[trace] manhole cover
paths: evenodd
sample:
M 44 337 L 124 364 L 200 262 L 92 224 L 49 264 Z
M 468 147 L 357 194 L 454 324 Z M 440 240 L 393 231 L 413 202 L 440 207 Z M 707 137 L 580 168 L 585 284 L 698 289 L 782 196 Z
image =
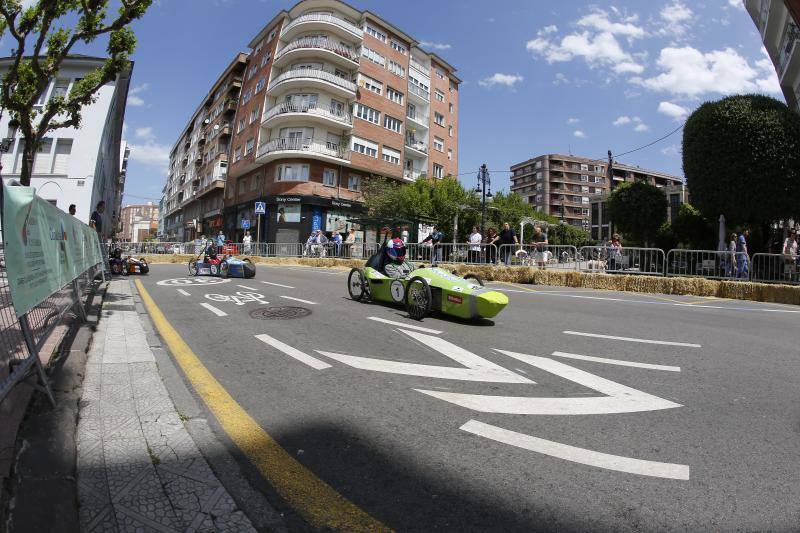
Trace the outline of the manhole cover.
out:
M 264 320 L 286 320 L 306 317 L 311 314 L 311 310 L 306 308 L 286 306 L 271 306 L 273 307 L 259 308 L 254 310 L 249 313 L 252 318 Z

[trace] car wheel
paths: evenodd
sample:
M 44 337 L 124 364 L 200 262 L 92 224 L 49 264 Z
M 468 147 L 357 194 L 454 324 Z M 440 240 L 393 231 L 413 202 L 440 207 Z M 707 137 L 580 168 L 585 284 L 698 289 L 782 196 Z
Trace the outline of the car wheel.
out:
M 248 258 L 243 258 L 242 261 L 244 262 L 243 269 L 244 277 L 249 279 L 255 277 L 255 266 L 253 262 Z
M 230 268 L 228 263 L 227 260 L 223 260 L 220 264 L 219 266 L 220 272 L 220 276 L 223 278 L 228 278 L 230 273 Z
M 197 276 L 198 272 L 197 260 L 191 260 L 188 265 L 189 274 L 192 276 Z
M 117 275 L 121 274 L 122 272 L 121 265 L 117 262 L 115 262 L 110 265 L 110 267 L 112 274 Z
M 140 263 L 140 273 L 143 274 L 147 274 L 149 271 L 149 266 L 146 260 L 142 259 Z
M 482 287 L 484 286 L 484 283 L 482 279 L 477 275 L 472 273 L 469 273 L 464 276 L 465 281 L 466 280 L 473 280 Z
M 415 275 L 409 282 L 406 289 L 406 308 L 410 318 L 420 320 L 427 316 L 430 313 L 432 304 L 432 296 L 430 287 L 427 281 L 421 277 Z
M 367 284 L 363 270 L 356 268 L 352 268 L 348 277 L 348 291 L 352 299 L 356 301 L 360 301 L 365 298 L 368 292 L 367 289 Z
M 124 276 L 128 276 L 130 267 L 130 263 L 126 261 L 121 266 L 121 274 Z

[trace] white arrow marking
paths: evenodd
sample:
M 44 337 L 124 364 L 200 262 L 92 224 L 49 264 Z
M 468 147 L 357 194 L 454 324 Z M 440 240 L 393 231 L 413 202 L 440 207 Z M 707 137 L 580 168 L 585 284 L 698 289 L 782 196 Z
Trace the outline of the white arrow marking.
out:
M 331 365 L 314 357 L 304 353 L 266 334 L 262 334 L 260 335 L 255 335 L 256 338 L 269 345 L 277 349 L 287 355 L 309 366 L 318 370 L 322 370 L 327 368 L 331 368 Z
M 590 356 L 575 354 L 560 352 L 557 351 L 552 353 L 552 356 L 601 363 L 623 366 L 656 370 L 663 370 L 667 371 L 680 372 L 680 367 L 663 365 L 642 363 L 629 361 L 612 359 Z
M 427 365 L 353 356 L 322 351 L 317 352 L 355 368 L 373 371 L 454 380 L 505 383 L 518 383 L 533 384 L 534 382 L 474 354 L 440 338 L 408 330 L 401 330 L 402 332 L 468 368 L 458 368 Z
M 474 420 L 470 420 L 459 429 L 503 443 L 573 462 L 606 469 L 647 476 L 681 480 L 690 480 L 690 466 L 685 465 L 644 460 L 608 454 L 551 441 L 508 430 Z
M 580 336 L 583 336 L 622 341 L 643 343 L 665 345 L 701 348 L 700 344 L 665 341 L 623 337 L 606 335 L 573 331 L 563 331 L 564 334 Z
M 423 327 L 390 320 L 377 317 L 367 317 L 367 319 L 379 322 L 397 326 L 408 329 L 425 332 L 425 333 L 440 334 L 443 332 L 441 331 Z
M 647 411 L 681 407 L 681 405 L 575 368 L 551 359 L 506 351 L 496 350 L 507 355 L 536 367 L 607 395 L 602 397 L 593 397 L 563 398 L 495 396 L 453 393 L 416 389 L 417 391 L 460 406 L 480 412 L 493 413 L 537 415 L 580 415 L 622 413 Z

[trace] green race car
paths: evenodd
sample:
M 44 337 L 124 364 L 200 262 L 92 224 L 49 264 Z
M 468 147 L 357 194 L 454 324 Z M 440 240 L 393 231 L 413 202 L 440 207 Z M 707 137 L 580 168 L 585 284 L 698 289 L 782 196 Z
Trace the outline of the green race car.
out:
M 461 277 L 441 268 L 435 267 L 416 268 L 404 277 L 394 278 L 386 275 L 383 269 L 385 261 L 383 248 L 366 262 L 365 268 L 353 268 L 348 277 L 348 290 L 352 299 L 359 301 L 367 300 L 405 305 L 410 317 L 419 320 L 434 311 L 464 319 L 489 319 L 494 317 L 509 303 L 506 294 L 486 288 L 478 276 L 471 274 Z

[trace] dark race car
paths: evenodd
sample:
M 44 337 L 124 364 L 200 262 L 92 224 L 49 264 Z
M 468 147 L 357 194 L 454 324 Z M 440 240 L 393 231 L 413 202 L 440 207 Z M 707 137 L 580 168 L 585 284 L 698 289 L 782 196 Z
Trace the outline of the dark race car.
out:
M 217 253 L 217 247 L 210 240 L 208 244 L 205 248 L 197 257 L 189 262 L 188 267 L 190 275 L 195 276 L 202 275 L 222 277 L 254 278 L 255 274 L 255 264 L 248 258 L 237 258 L 233 256 L 224 255 L 220 258 Z

